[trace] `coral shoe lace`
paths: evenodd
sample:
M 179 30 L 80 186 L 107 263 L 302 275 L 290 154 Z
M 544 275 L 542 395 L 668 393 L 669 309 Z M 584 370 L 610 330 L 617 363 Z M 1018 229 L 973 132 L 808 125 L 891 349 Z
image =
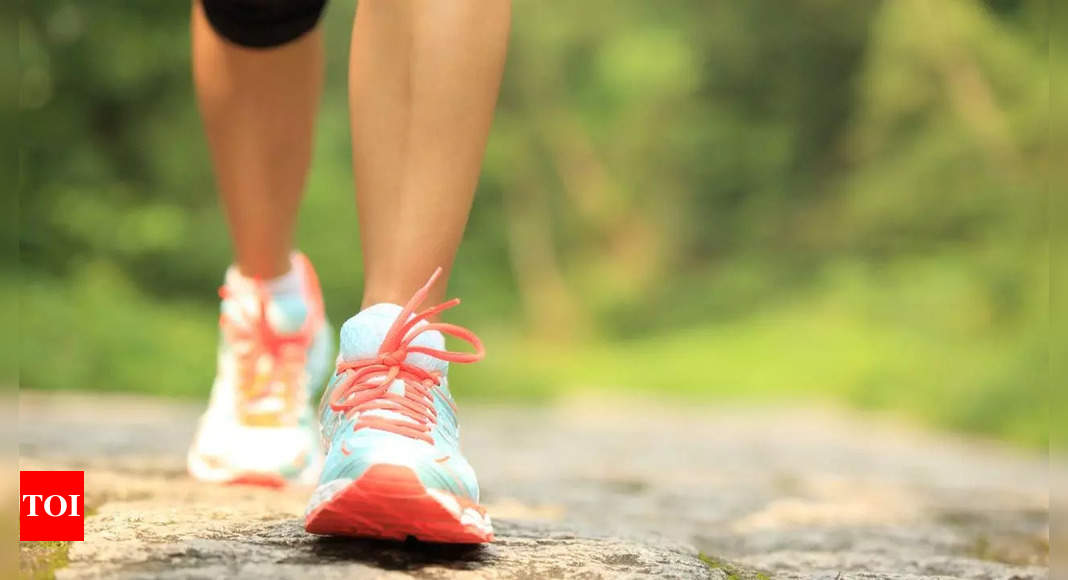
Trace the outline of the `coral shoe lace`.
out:
M 459 299 L 452 299 L 412 315 L 425 299 L 429 291 L 442 272 L 440 266 L 406 304 L 388 331 L 376 357 L 338 363 L 337 374 L 343 376 L 332 391 L 328 401 L 332 410 L 357 419 L 353 430 L 371 428 L 391 432 L 434 444 L 430 433 L 436 423 L 437 415 L 433 402 L 433 391 L 440 391 L 441 373 L 424 369 L 406 361 L 408 354 L 419 353 L 444 361 L 462 363 L 471 363 L 481 360 L 485 353 L 482 343 L 472 331 L 456 325 L 437 322 L 420 323 L 460 303 Z M 474 352 L 456 352 L 411 345 L 421 333 L 436 331 L 464 340 L 474 348 Z M 396 379 L 404 382 L 404 395 L 388 391 Z M 390 411 L 394 415 L 366 413 L 374 410 Z M 442 396 L 451 405 L 451 398 Z
M 271 298 L 264 281 L 257 279 L 252 280 L 257 299 L 257 310 L 243 312 L 242 316 L 232 317 L 225 314 L 220 315 L 220 326 L 232 347 L 238 363 L 239 413 L 246 415 L 248 406 L 267 397 L 280 395 L 273 390 L 274 385 L 297 386 L 306 361 L 307 352 L 324 317 L 318 280 L 306 258 L 302 255 L 297 258 L 302 262 L 308 310 L 301 328 L 292 333 L 280 333 L 273 329 L 268 319 L 267 310 Z M 285 395 L 295 407 L 304 397 L 300 389 L 289 388 Z M 236 293 L 225 285 L 219 288 L 219 295 L 224 300 L 235 297 Z

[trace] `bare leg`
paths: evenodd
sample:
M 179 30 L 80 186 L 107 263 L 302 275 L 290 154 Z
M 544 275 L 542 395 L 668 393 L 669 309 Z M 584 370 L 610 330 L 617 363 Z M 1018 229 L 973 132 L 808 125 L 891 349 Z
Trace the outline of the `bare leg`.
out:
M 283 274 L 288 270 L 298 209 L 311 156 L 314 119 L 322 86 L 324 60 L 320 28 L 291 42 L 272 49 L 250 49 L 228 43 L 211 28 L 199 2 L 194 2 L 192 31 L 194 82 L 214 164 L 217 183 L 225 210 L 240 272 L 247 276 L 269 278 Z
M 505 59 L 511 9 L 509 1 L 361 0 L 356 15 L 350 58 L 350 103 L 358 208 L 366 276 L 364 307 L 379 302 L 404 303 L 439 264 L 447 277 L 461 239 L 476 186 Z M 444 296 L 445 283 L 438 283 L 428 301 Z

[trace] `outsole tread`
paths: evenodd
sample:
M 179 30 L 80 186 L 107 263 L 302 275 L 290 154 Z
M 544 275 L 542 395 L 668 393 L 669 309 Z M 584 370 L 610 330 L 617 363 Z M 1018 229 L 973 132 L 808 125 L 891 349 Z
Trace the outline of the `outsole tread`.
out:
M 383 539 L 403 541 L 412 537 L 424 542 L 473 544 L 491 542 L 493 537 L 488 517 L 481 506 L 458 497 L 450 496 L 459 508 L 459 513 L 453 513 L 428 492 L 411 468 L 394 465 L 376 465 L 310 511 L 305 520 L 306 531 L 316 534 Z M 470 510 L 485 524 L 486 529 L 460 521 Z

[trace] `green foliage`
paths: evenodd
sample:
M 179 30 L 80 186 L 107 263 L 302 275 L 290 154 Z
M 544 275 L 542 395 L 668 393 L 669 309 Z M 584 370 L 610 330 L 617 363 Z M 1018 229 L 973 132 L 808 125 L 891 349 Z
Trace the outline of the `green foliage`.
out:
M 71 542 L 67 541 L 36 541 L 34 542 L 19 542 L 19 565 L 18 578 L 28 580 L 51 580 L 55 578 L 56 571 L 67 566 L 69 562 L 68 554 Z
M 729 562 L 724 561 L 708 555 L 702 552 L 698 552 L 698 558 L 712 570 L 721 570 L 726 576 L 727 580 L 769 580 L 769 576 L 765 573 L 743 569 Z
M 457 385 L 469 395 L 543 397 L 580 388 L 620 388 L 690 397 L 816 398 L 897 412 L 947 426 L 1040 445 L 1045 439 L 1043 400 L 1047 292 L 1043 186 L 1047 70 L 1043 35 L 1044 3 L 1033 1 L 700 2 L 517 3 L 509 62 L 479 191 L 451 289 L 466 300 L 454 318 L 487 336 L 491 357 L 480 367 L 457 369 Z M 188 6 L 173 2 L 132 7 L 128 3 L 49 0 L 26 5 L 20 24 L 22 155 L 20 242 L 21 380 L 27 387 L 111 389 L 202 395 L 210 382 L 215 331 L 214 292 L 230 254 L 189 83 Z M 334 1 L 325 18 L 329 70 L 298 241 L 320 269 L 330 317 L 338 323 L 358 308 L 361 273 L 352 191 L 345 95 L 347 47 L 353 4 Z

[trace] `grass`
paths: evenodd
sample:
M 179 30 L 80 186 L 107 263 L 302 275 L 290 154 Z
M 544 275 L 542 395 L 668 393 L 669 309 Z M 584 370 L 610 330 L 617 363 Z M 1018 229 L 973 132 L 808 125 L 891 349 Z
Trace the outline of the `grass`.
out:
M 712 569 L 722 570 L 727 576 L 727 580 L 770 580 L 769 576 L 761 572 L 746 570 L 726 561 L 718 559 L 699 551 L 698 558 Z
M 1036 448 L 1045 447 L 1048 437 L 1045 398 L 1046 344 L 1042 311 L 1031 312 L 1028 305 L 1045 304 L 1044 296 L 1018 298 L 1008 306 L 994 308 L 984 289 L 944 260 L 883 267 L 876 273 L 844 263 L 826 272 L 822 284 L 738 316 L 694 321 L 685 327 L 646 333 L 631 339 L 603 338 L 564 345 L 525 337 L 511 322 L 478 325 L 490 354 L 479 366 L 455 365 L 452 374 L 456 392 L 464 399 L 546 402 L 563 393 L 623 391 L 683 401 L 717 402 L 729 399 L 762 402 L 815 401 L 892 413 L 923 424 L 991 436 Z M 189 397 L 205 397 L 214 371 L 217 314 L 209 304 L 145 296 L 108 265 L 89 264 L 72 280 L 33 278 L 21 280 L 21 293 L 6 284 L 0 295 L 17 293 L 21 309 L 19 346 L 0 344 L 0 357 L 17 353 L 22 386 L 41 389 L 115 390 Z
M 728 399 L 769 402 L 816 401 L 887 413 L 928 425 L 991 436 L 1038 449 L 1047 446 L 1049 425 L 1046 419 L 1046 344 L 1041 314 L 1022 312 L 1012 317 L 989 312 L 964 279 L 938 280 L 946 274 L 937 271 L 918 281 L 930 293 L 909 293 L 910 283 L 875 281 L 853 274 L 843 274 L 825 287 L 767 307 L 745 316 L 625 341 L 598 341 L 578 347 L 528 341 L 515 336 L 487 337 L 493 355 L 476 368 L 456 367 L 454 384 L 489 398 L 513 387 L 525 393 L 551 397 L 554 393 L 584 390 L 627 391 L 686 401 L 718 401 Z M 993 323 L 999 315 L 1009 319 Z
M 67 541 L 42 541 L 38 542 L 19 542 L 19 577 L 28 580 L 49 580 L 54 578 L 56 570 L 64 567 L 69 563 L 68 554 L 71 542 Z

